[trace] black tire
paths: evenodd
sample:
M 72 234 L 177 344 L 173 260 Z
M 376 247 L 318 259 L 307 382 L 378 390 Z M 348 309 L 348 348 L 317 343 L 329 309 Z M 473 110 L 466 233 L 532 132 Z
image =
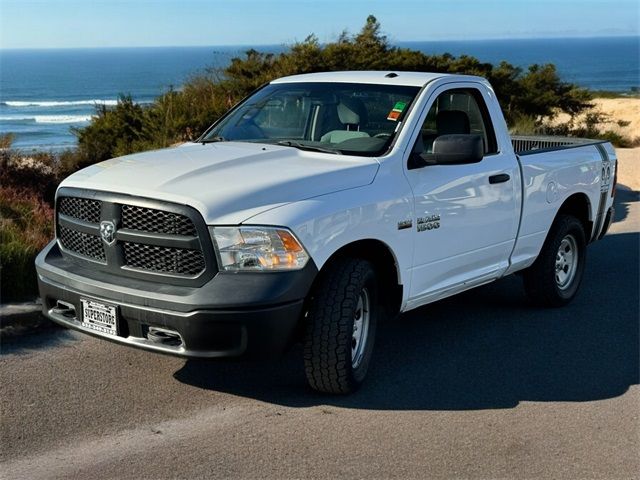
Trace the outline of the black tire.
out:
M 586 245 L 585 234 L 582 223 L 572 215 L 558 215 L 552 226 L 539 255 L 534 264 L 523 272 L 523 278 L 525 290 L 530 299 L 537 305 L 547 307 L 559 307 L 568 304 L 575 296 L 582 281 L 586 259 Z M 556 271 L 557 261 L 561 245 L 566 238 L 569 243 L 571 238 L 575 241 L 575 246 L 577 253 L 575 272 L 568 282 L 564 285 L 556 275 L 560 272 L 568 273 L 569 269 L 565 272 L 564 267 Z
M 308 311 L 304 345 L 304 362 L 306 376 L 310 386 L 319 392 L 335 394 L 346 394 L 357 390 L 365 378 L 372 355 L 377 322 L 380 311 L 377 280 L 373 266 L 366 260 L 346 258 L 328 265 L 319 280 L 310 299 Z M 361 343 L 353 343 L 354 329 L 359 301 L 368 296 L 368 328 L 363 330 L 364 344 L 357 350 L 360 354 L 355 356 L 360 360 L 354 365 L 352 358 L 352 345 Z

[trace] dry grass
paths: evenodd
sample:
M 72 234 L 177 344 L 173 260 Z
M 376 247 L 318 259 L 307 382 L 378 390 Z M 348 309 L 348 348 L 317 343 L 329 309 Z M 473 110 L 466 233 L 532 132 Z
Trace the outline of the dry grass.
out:
M 571 130 L 581 132 L 588 132 L 587 136 L 602 138 L 610 141 L 618 147 L 635 147 L 640 146 L 640 97 L 628 97 L 626 98 L 596 98 L 592 100 L 593 108 L 580 114 L 571 121 L 569 115 L 560 113 L 551 121 L 547 123 L 551 128 L 566 127 L 571 126 Z
M 32 298 L 36 296 L 37 286 L 34 262 L 36 255 L 49 241 L 53 236 L 53 209 L 43 197 L 43 192 L 36 188 L 2 184 L 0 188 L 0 302 L 5 302 Z

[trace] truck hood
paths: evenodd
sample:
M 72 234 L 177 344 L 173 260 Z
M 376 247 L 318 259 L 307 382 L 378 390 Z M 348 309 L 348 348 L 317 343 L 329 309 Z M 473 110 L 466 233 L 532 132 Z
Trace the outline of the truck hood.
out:
M 64 181 L 60 186 L 121 193 L 189 205 L 199 210 L 208 224 L 239 224 L 253 216 L 272 208 L 321 195 L 371 184 L 380 165 L 376 159 L 302 151 L 295 148 L 262 144 L 231 142 L 205 144 L 188 144 L 178 147 L 119 157 L 90 166 L 73 174 Z

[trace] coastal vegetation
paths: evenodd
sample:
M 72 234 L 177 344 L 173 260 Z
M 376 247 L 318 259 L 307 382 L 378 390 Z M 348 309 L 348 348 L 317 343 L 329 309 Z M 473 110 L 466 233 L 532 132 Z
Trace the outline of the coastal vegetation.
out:
M 1 287 L 0 298 L 2 302 L 36 296 L 37 286 L 34 263 L 35 256 L 49 241 L 53 236 L 53 197 L 58 180 L 51 163 L 51 156 L 45 154 L 26 159 L 3 148 L 0 152 L 0 169 L 2 173 L 2 181 L 0 185 L 0 282 Z M 7 136 L 0 136 L 0 144 L 10 144 L 11 138 Z
M 321 44 L 313 34 L 281 54 L 263 53 L 253 50 L 247 51 L 244 58 L 236 58 L 224 69 L 210 69 L 186 82 L 180 90 L 172 90 L 162 95 L 147 107 L 138 106 L 128 97 L 122 97 L 116 107 L 99 106 L 92 124 L 77 131 L 79 152 L 84 161 L 91 163 L 127 153 L 168 146 L 178 142 L 195 139 L 226 110 L 261 85 L 281 76 L 322 71 L 353 70 L 384 70 L 440 72 L 479 75 L 488 79 L 495 89 L 509 124 L 530 123 L 540 129 L 546 119 L 552 118 L 558 113 L 564 113 L 574 117 L 589 108 L 591 96 L 588 91 L 573 84 L 561 81 L 554 65 L 533 65 L 524 70 L 505 62 L 495 65 L 484 63 L 472 56 L 428 55 L 419 51 L 392 46 L 381 31 L 381 24 L 371 15 L 359 33 L 352 35 L 344 31 L 333 43 Z
M 385 70 L 460 73 L 484 76 L 493 85 L 512 133 L 543 133 L 605 138 L 620 146 L 635 146 L 640 139 L 630 139 L 612 130 L 601 131 L 606 119 L 592 109 L 592 94 L 587 90 L 561 80 L 554 65 L 533 65 L 523 69 L 506 62 L 494 65 L 470 56 L 430 55 L 414 50 L 392 46 L 375 17 L 369 15 L 363 28 L 356 35 L 344 31 L 333 43 L 321 44 L 313 34 L 278 55 L 250 50 L 241 58 L 235 58 L 223 69 L 209 69 L 191 78 L 181 88 L 168 90 L 149 105 L 139 105 L 129 96 L 123 95 L 115 106 L 99 105 L 91 122 L 85 127 L 74 130 L 79 143 L 76 149 L 53 155 L 45 153 L 26 155 L 11 149 L 11 135 L 0 138 L 2 181 L 0 188 L 0 248 L 1 284 L 0 298 L 2 302 L 36 296 L 36 287 L 33 263 L 36 254 L 53 235 L 53 195 L 60 180 L 79 168 L 120 155 L 167 146 L 195 139 L 228 109 L 258 87 L 275 78 L 292 74 L 342 70 Z

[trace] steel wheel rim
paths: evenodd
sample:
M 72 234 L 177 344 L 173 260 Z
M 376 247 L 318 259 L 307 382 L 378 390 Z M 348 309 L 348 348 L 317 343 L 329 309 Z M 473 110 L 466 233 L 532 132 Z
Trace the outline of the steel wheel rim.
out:
M 569 234 L 562 239 L 556 255 L 555 270 L 555 278 L 557 286 L 562 290 L 565 290 L 570 287 L 576 275 L 579 257 L 577 242 L 574 236 Z
M 369 295 L 367 289 L 363 288 L 358 297 L 356 309 L 354 315 L 353 329 L 351 347 L 352 368 L 354 369 L 358 367 L 362 361 L 365 352 L 368 334 L 370 319 L 370 304 Z

